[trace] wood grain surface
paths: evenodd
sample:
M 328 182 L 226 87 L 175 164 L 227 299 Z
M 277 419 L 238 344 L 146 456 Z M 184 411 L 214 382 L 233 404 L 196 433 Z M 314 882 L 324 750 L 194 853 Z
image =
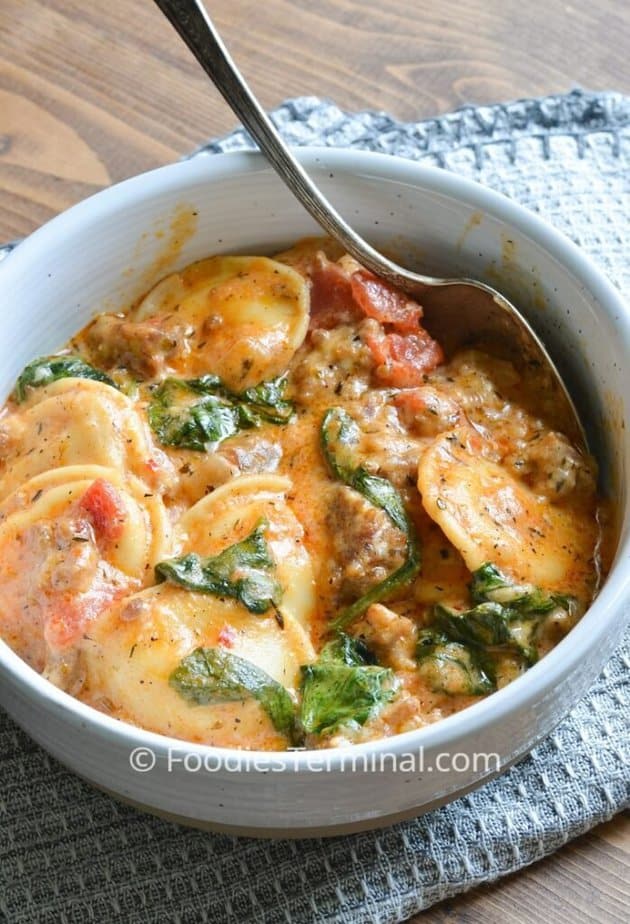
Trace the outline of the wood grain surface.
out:
M 404 120 L 440 114 L 464 103 L 484 103 L 569 90 L 577 85 L 592 90 L 616 89 L 630 94 L 630 17 L 626 0 L 466 0 L 381 0 L 380 4 L 345 0 L 267 0 L 208 0 L 208 6 L 240 66 L 267 108 L 292 95 L 313 94 L 331 97 L 344 109 L 382 108 Z M 232 115 L 150 0 L 110 0 L 102 4 L 79 0 L 0 0 L 0 241 L 25 235 L 61 210 L 110 183 L 173 160 L 208 137 L 225 132 L 235 124 Z M 478 889 L 417 916 L 414 921 L 435 924 L 507 924 L 570 921 L 624 922 L 630 919 L 630 818 L 623 815 L 567 846 L 557 854 L 497 884 Z
M 380 4 L 353 0 L 269 0 L 210 0 L 209 6 L 236 59 L 266 106 L 273 106 L 289 95 L 308 94 L 328 95 L 345 108 L 380 107 L 403 119 L 416 119 L 446 111 L 466 102 L 487 102 L 568 90 L 575 86 L 630 91 L 630 22 L 626 0 L 529 0 L 383 0 Z M 106 3 L 87 3 L 83 0 L 0 0 L 0 240 L 24 235 L 62 209 L 107 184 L 175 159 L 207 137 L 229 130 L 234 118 L 151 0 L 110 0 Z

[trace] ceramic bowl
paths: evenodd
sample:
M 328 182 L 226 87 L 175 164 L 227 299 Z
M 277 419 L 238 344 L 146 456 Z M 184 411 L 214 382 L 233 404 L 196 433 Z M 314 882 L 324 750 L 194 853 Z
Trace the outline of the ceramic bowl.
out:
M 620 533 L 615 563 L 597 599 L 583 619 L 551 653 L 512 684 L 462 712 L 433 725 L 388 739 L 338 750 L 268 754 L 198 746 L 150 733 L 95 711 L 51 685 L 0 642 L 0 703 L 37 742 L 79 775 L 120 798 L 185 823 L 248 834 L 293 836 L 337 833 L 382 825 L 436 806 L 476 786 L 529 751 L 538 740 L 551 731 L 594 680 L 621 637 L 627 619 L 629 538 L 626 488 L 630 429 L 623 426 L 630 392 L 630 315 L 616 290 L 569 240 L 515 203 L 448 172 L 388 156 L 329 149 L 303 149 L 298 155 L 318 184 L 356 228 L 376 245 L 387 246 L 419 269 L 436 274 L 477 276 L 503 288 L 522 308 L 560 366 L 587 421 L 591 443 L 600 460 L 604 487 L 615 499 Z M 27 239 L 0 266 L 0 397 L 6 397 L 18 373 L 31 358 L 58 348 L 97 311 L 117 309 L 129 304 L 163 274 L 214 252 L 272 252 L 317 229 L 258 154 L 229 154 L 196 159 L 160 169 L 109 188 L 57 217 Z

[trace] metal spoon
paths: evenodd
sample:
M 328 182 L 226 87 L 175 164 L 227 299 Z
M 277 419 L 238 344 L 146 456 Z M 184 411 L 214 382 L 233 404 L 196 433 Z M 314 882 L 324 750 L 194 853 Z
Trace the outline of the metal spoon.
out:
M 534 368 L 537 378 L 550 394 L 549 404 L 554 420 L 577 444 L 587 447 L 586 436 L 576 409 L 565 385 L 549 354 L 526 320 L 503 295 L 483 282 L 467 278 L 440 278 L 414 273 L 396 264 L 377 251 L 351 228 L 324 196 L 291 153 L 237 68 L 200 0 L 155 0 L 157 5 L 175 28 L 283 181 L 322 228 L 363 266 L 421 301 L 424 311 L 423 323 L 434 337 L 440 341 L 448 354 L 463 345 L 478 342 L 522 366 L 526 364 Z

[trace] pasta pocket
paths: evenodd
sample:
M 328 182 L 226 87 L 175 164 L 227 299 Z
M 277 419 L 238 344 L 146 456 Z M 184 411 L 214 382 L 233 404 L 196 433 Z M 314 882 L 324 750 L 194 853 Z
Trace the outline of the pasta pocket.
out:
M 142 301 L 131 316 L 131 320 L 151 326 L 172 337 L 171 353 L 167 360 L 171 373 L 188 377 L 203 375 L 210 369 L 231 389 L 241 391 L 282 373 L 303 341 L 308 327 L 309 311 L 309 292 L 305 279 L 292 268 L 265 257 L 215 256 L 196 263 L 162 280 Z
M 299 684 L 301 666 L 316 658 L 308 631 L 315 604 L 310 559 L 301 545 L 302 529 L 284 499 L 292 482 L 279 476 L 245 476 L 223 486 L 188 510 L 178 525 L 174 544 L 180 556 L 158 565 L 157 573 L 166 582 L 135 595 L 112 611 L 106 622 L 96 627 L 85 647 L 88 697 L 109 701 L 116 715 L 167 734 L 173 730 L 191 740 L 212 744 L 266 748 L 287 746 L 287 731 L 272 710 L 270 715 L 250 691 L 270 690 L 292 712 L 292 702 Z M 195 652 L 200 652 L 202 669 L 212 659 L 220 661 L 220 670 L 205 680 L 221 688 L 199 698 L 194 692 L 200 669 L 197 664 L 188 679 L 193 684 L 193 706 L 174 681 Z
M 465 432 L 456 430 L 439 437 L 421 456 L 418 472 L 418 487 L 425 510 L 461 554 L 469 570 L 474 571 L 486 562 L 492 562 L 519 583 L 540 585 L 550 591 L 564 593 L 568 591 L 582 599 L 590 599 L 593 591 L 593 560 L 598 534 L 597 522 L 592 513 L 555 505 L 535 493 L 498 464 L 482 457 L 468 446 Z
M 83 698 L 101 707 L 103 702 L 118 717 L 154 731 L 206 744 L 267 749 L 283 749 L 287 743 L 286 736 L 276 728 L 259 703 L 245 693 L 227 698 L 219 697 L 203 704 L 192 704 L 172 685 L 172 677 L 187 656 L 200 647 L 238 657 L 261 671 L 284 689 L 293 693 L 299 685 L 299 666 L 314 660 L 315 654 L 307 634 L 295 619 L 285 616 L 282 628 L 273 614 L 261 616 L 251 613 L 236 600 L 197 593 L 166 583 L 139 593 L 118 605 L 105 622 L 98 625 L 85 643 L 84 652 L 87 680 Z
M 90 625 L 120 596 L 138 589 L 152 577 L 152 566 L 165 552 L 169 530 L 168 520 L 161 499 L 147 494 L 145 486 L 135 479 L 125 480 L 116 470 L 92 466 L 60 469 L 37 476 L 10 495 L 0 507 L 0 584 L 4 590 L 0 602 L 0 623 L 2 635 L 30 665 L 41 671 L 65 651 L 79 643 Z
M 314 576 L 310 557 L 303 544 L 303 528 L 286 502 L 286 494 L 291 490 L 292 484 L 289 478 L 273 475 L 253 475 L 240 477 L 222 486 L 190 508 L 181 519 L 176 529 L 176 541 L 184 551 L 195 551 L 203 555 L 214 555 L 232 543 L 245 539 L 261 522 L 265 524 L 264 534 L 271 556 L 275 563 L 275 575 L 282 589 L 282 594 L 277 604 L 280 614 L 294 619 L 307 629 L 312 623 L 316 604 Z
M 0 501 L 11 493 L 23 482 L 43 472 L 59 467 L 79 465 L 97 465 L 129 472 L 145 480 L 153 481 L 156 469 L 165 464 L 161 453 L 153 445 L 146 425 L 130 400 L 111 386 L 90 380 L 69 378 L 60 380 L 35 392 L 21 412 L 3 421 L 4 441 L 4 473 L 0 479 Z

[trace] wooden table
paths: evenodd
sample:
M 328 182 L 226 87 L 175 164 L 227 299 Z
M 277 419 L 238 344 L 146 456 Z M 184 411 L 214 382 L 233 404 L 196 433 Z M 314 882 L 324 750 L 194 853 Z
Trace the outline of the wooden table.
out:
M 329 96 L 346 109 L 377 107 L 409 120 L 442 113 L 466 102 L 481 103 L 565 91 L 577 85 L 590 89 L 617 89 L 630 94 L 630 21 L 625 0 L 467 0 L 442 0 L 436 3 L 389 0 L 376 4 L 347 0 L 269 0 L 208 0 L 216 21 L 247 78 L 251 80 L 264 105 L 271 107 L 290 95 L 311 94 Z M 207 137 L 223 133 L 234 125 L 234 118 L 150 1 L 110 0 L 104 4 L 73 0 L 0 0 L 0 241 L 23 236 L 64 208 L 108 184 L 175 159 Z M 415 920 L 425 922 L 542 922 L 563 920 L 613 922 L 629 918 L 630 823 L 622 815 L 522 873 L 429 910 Z

